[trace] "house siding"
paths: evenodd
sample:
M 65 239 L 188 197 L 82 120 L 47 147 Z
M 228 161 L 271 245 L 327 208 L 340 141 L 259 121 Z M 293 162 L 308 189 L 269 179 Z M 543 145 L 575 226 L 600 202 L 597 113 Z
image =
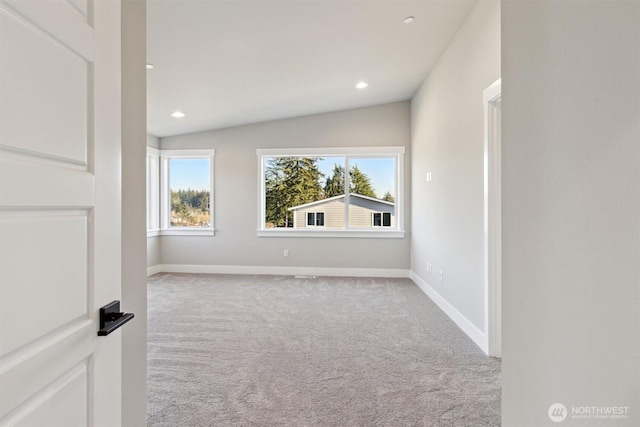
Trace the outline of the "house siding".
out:
M 333 200 L 299 209 L 294 210 L 294 228 L 307 228 L 307 213 L 324 213 L 325 228 L 344 228 L 345 224 L 345 211 L 344 198 Z M 395 212 L 395 206 L 387 204 L 352 196 L 350 197 L 349 220 L 349 226 L 352 228 L 372 228 L 372 214 L 378 212 L 386 212 L 391 213 L 391 227 L 396 227 Z
M 376 202 L 374 201 L 352 197 L 350 198 L 349 221 L 349 226 L 352 228 L 372 228 L 372 214 L 378 212 L 382 213 L 385 212 L 391 213 L 391 227 L 396 227 L 395 214 L 395 206 L 385 204 Z
M 301 209 L 296 211 L 294 226 L 296 228 L 307 228 L 307 213 L 311 212 L 315 213 L 322 212 L 326 215 L 324 219 L 325 223 L 324 228 L 344 228 L 344 199 L 335 200 Z

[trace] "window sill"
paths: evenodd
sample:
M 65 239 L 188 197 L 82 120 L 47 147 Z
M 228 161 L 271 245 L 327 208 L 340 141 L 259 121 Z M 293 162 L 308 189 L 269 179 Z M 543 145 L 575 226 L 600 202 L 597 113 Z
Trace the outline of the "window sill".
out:
M 185 229 L 178 228 L 174 229 L 149 230 L 147 233 L 147 237 L 164 236 L 215 236 L 215 230 L 210 228 L 204 228 Z
M 343 230 L 327 231 L 326 229 L 318 230 L 306 230 L 292 229 L 286 230 L 271 229 L 267 230 L 257 230 L 257 237 L 297 237 L 330 238 L 391 238 L 400 239 L 405 237 L 405 231 L 391 230 L 378 231 L 370 230 Z

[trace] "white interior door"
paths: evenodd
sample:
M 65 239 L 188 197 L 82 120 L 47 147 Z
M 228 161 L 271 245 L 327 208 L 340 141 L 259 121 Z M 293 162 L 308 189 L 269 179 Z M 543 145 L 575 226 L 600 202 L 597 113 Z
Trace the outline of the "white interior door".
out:
M 121 347 L 119 330 L 105 337 L 98 337 L 98 308 L 120 297 L 120 5 L 118 0 L 0 0 L 0 426 L 119 426 L 121 398 L 120 371 Z

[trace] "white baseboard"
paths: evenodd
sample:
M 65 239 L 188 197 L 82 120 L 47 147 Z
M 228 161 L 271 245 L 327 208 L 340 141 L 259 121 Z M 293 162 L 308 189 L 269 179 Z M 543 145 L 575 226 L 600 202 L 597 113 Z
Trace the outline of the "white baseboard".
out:
M 196 273 L 219 274 L 244 274 L 267 275 L 301 275 L 351 277 L 411 278 L 422 291 L 470 337 L 484 352 L 488 353 L 488 344 L 486 334 L 480 330 L 446 300 L 425 281 L 413 272 L 405 269 L 382 269 L 348 268 L 295 267 L 269 266 L 239 266 L 205 265 L 160 264 L 147 268 L 147 276 L 159 273 Z
M 163 272 L 162 271 L 162 265 L 154 265 L 156 266 L 148 267 L 147 270 L 147 277 L 148 277 L 155 274 Z
M 348 268 L 297 267 L 267 266 L 235 266 L 213 265 L 191 265 L 169 264 L 160 264 L 147 269 L 148 276 L 153 274 L 165 272 L 168 273 L 197 273 L 220 274 L 244 274 L 267 275 L 302 275 L 325 276 L 352 277 L 372 277 L 395 278 L 410 278 L 410 270 L 400 269 Z
M 486 334 L 480 330 L 455 308 L 426 282 L 412 271 L 410 273 L 410 277 L 423 292 L 446 314 L 478 345 L 482 351 L 488 354 L 488 344 Z

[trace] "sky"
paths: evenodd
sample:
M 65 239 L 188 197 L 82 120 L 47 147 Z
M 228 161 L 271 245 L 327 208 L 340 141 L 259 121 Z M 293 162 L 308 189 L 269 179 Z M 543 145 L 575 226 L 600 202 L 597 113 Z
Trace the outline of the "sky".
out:
M 174 190 L 181 189 L 206 190 L 210 190 L 210 159 L 170 159 L 170 188 Z
M 367 158 L 359 159 L 350 157 L 349 162 L 350 167 L 357 165 L 359 170 L 369 177 L 373 188 L 378 198 L 382 198 L 387 191 L 395 197 L 395 158 Z M 318 162 L 318 166 L 321 172 L 325 174 L 325 178 L 333 176 L 333 168 L 336 163 L 344 166 L 344 157 L 326 157 Z
M 170 159 L 170 189 L 210 190 L 210 166 L 209 159 Z M 395 158 L 350 158 L 350 167 L 357 165 L 359 169 L 369 177 L 378 198 L 382 198 L 388 190 L 395 198 Z M 325 174 L 325 178 L 333 176 L 333 168 L 336 163 L 344 166 L 344 157 L 326 157 L 319 160 L 318 165 L 321 172 Z

